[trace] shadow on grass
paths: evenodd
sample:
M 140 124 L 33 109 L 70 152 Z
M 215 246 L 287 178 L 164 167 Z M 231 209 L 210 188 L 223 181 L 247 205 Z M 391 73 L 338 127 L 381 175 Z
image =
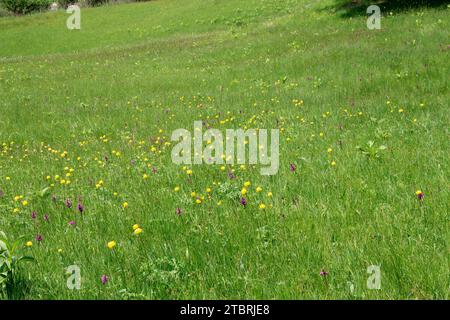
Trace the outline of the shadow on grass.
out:
M 341 16 L 346 18 L 363 15 L 363 16 L 367 15 L 366 10 L 371 5 L 378 5 L 382 12 L 400 12 L 418 8 L 446 8 L 450 4 L 450 0 L 377 0 L 335 0 L 336 4 L 330 8 L 338 12 L 342 12 Z

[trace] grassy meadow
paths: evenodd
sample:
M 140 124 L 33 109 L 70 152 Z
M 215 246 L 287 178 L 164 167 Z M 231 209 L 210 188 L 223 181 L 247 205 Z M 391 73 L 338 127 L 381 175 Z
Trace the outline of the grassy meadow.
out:
M 448 299 L 449 287 L 449 221 L 450 197 L 449 140 L 450 9 L 449 5 L 382 11 L 382 30 L 369 30 L 366 25 L 367 15 L 333 0 L 158 0 L 148 2 L 81 9 L 81 30 L 67 30 L 65 11 L 0 18 L 0 228 L 10 240 L 19 239 L 17 254 L 33 256 L 35 260 L 18 265 L 13 286 L 0 292 L 0 299 Z M 175 165 L 171 159 L 171 132 L 182 127 L 192 132 L 196 119 L 217 130 L 261 128 L 280 129 L 280 167 L 277 175 L 261 176 L 258 165 Z M 66 269 L 73 264 L 81 268 L 81 290 L 68 290 Z M 371 264 L 381 267 L 381 289 L 373 290 L 366 286 Z

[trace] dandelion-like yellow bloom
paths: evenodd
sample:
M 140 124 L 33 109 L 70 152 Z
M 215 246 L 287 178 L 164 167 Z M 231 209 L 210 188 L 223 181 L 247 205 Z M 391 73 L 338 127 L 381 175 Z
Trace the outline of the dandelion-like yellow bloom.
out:
M 177 185 L 174 189 L 175 192 L 178 192 L 180 189 L 179 185 L 178 187 Z
M 266 208 L 266 205 L 263 203 L 262 202 L 259 206 L 259 210 L 260 209 L 262 210 Z
M 188 175 L 192 175 L 192 170 L 188 169 L 187 171 L 186 169 L 186 174 Z
M 116 241 L 112 240 L 114 241 L 111 241 L 107 243 L 107 247 L 112 250 L 116 245 Z
M 32 247 L 33 245 L 32 241 L 28 241 L 28 243 L 27 241 L 25 245 L 28 247 Z
M 246 181 L 244 184 L 245 187 L 247 187 L 251 186 L 251 182 L 250 181 Z
M 272 197 L 273 195 L 273 193 L 272 192 L 268 192 L 267 195 L 268 197 Z
M 256 192 L 261 192 L 262 190 L 262 188 L 258 186 L 256 189 Z
M 122 206 L 124 209 L 128 208 L 129 205 L 128 202 L 124 202 L 122 205 Z
M 28 202 L 29 201 L 26 200 L 22 201 L 22 205 L 25 206 L 29 205 L 28 204 Z
M 244 186 L 244 188 L 242 188 L 241 193 L 244 197 L 247 193 L 247 190 Z
M 336 166 L 336 162 L 334 161 L 332 161 L 331 164 L 331 166 Z
M 132 227 L 133 230 L 135 230 L 139 228 L 140 227 L 139 224 L 134 224 Z
M 142 228 L 139 228 L 139 227 L 135 229 L 134 232 L 135 235 L 140 235 L 138 234 L 142 233 L 143 229 L 142 231 Z

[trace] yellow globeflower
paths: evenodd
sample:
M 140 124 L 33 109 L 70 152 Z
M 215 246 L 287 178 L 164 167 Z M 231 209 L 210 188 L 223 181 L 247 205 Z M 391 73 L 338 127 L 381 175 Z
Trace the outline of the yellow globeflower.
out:
M 33 244 L 32 241 L 28 241 L 28 243 L 27 241 L 25 245 L 28 247 L 32 247 Z
M 112 250 L 116 245 L 116 241 L 111 241 L 107 243 L 107 247 Z
M 134 232 L 135 235 L 140 235 L 138 234 L 142 233 L 143 229 L 142 231 L 142 228 L 139 228 L 139 227 L 135 229 Z
M 140 227 L 139 224 L 134 224 L 132 228 L 134 229 L 132 230 L 135 230 L 139 228 Z
M 244 186 L 244 188 L 242 188 L 241 193 L 244 197 L 247 193 L 247 190 Z

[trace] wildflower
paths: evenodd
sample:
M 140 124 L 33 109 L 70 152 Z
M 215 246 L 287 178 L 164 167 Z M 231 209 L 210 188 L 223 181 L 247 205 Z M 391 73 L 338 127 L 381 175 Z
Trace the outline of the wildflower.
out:
M 187 176 L 188 175 L 192 175 L 192 169 L 191 171 L 190 169 L 186 171 Z
M 108 276 L 104 275 L 101 276 L 101 281 L 104 286 L 106 284 L 108 280 Z
M 28 241 L 28 243 L 27 241 L 25 245 L 28 247 L 32 247 L 33 244 L 32 241 Z
M 112 240 L 114 241 L 111 241 L 107 243 L 107 247 L 111 250 L 114 249 L 115 245 L 116 247 L 116 241 Z
M 62 253 L 63 251 L 63 249 L 59 248 L 58 251 L 58 253 Z
M 176 213 L 179 217 L 182 213 L 182 212 L 181 208 L 178 207 L 176 210 Z
M 143 179 L 145 180 L 149 178 L 150 177 L 146 174 L 143 174 Z
M 67 208 L 71 208 L 72 207 L 72 203 L 70 199 L 66 199 L 65 202 L 65 204 Z
M 179 185 L 178 187 L 177 185 L 174 189 L 175 192 L 178 192 L 180 189 Z
M 247 190 L 244 186 L 244 188 L 242 188 L 241 192 L 242 196 L 245 196 L 247 194 Z
M 419 200 L 423 200 L 424 196 L 424 194 L 421 190 L 417 190 L 415 193 L 418 199 Z
M 273 195 L 273 193 L 272 192 L 268 192 L 267 195 L 268 197 L 272 197 Z
M 332 148 L 328 148 L 327 151 L 328 153 L 332 153 L 333 149 Z
M 290 165 L 290 170 L 291 172 L 295 172 L 296 168 L 296 167 L 292 162 Z
M 323 269 L 320 271 L 320 276 L 325 277 L 326 277 L 329 273 Z
M 261 192 L 262 190 L 262 188 L 258 186 L 256 189 L 256 192 Z
M 29 205 L 28 204 L 28 202 L 29 201 L 26 200 L 22 201 L 22 205 L 25 206 Z
M 36 219 L 37 215 L 37 214 L 34 210 L 31 214 L 31 218 L 34 219 Z
M 44 240 L 43 239 L 42 235 L 38 234 L 36 236 L 36 241 L 40 242 L 40 241 Z
M 135 230 L 139 228 L 140 227 L 139 224 L 134 224 L 132 227 L 133 230 Z
M 124 209 L 128 208 L 129 205 L 128 202 L 124 202 L 122 205 L 122 206 Z
M 196 201 L 197 204 L 201 204 L 202 202 L 203 201 L 199 198 L 197 198 Z
M 43 217 L 43 218 L 45 221 L 49 221 L 49 215 L 47 214 L 46 213 Z
M 266 208 L 266 205 L 263 203 L 262 202 L 259 206 L 259 210 L 260 209 L 262 210 Z
M 245 198 L 243 196 L 240 200 L 240 203 L 245 207 L 247 204 L 247 202 Z
M 135 229 L 134 232 L 135 235 L 140 235 L 138 234 L 142 233 L 143 229 L 142 231 L 142 228 L 139 228 L 139 227 Z
M 251 184 L 250 181 L 246 181 L 244 184 L 244 187 L 248 187 L 252 185 Z
M 20 212 L 20 209 L 16 208 L 14 208 L 13 210 L 13 214 L 14 213 L 16 214 Z
M 332 161 L 331 164 L 331 166 L 336 166 L 336 162 L 334 161 Z
M 12 180 L 11 179 L 8 175 L 5 179 L 8 181 Z
M 84 206 L 80 203 L 78 203 L 77 207 L 78 211 L 82 214 L 84 210 Z

